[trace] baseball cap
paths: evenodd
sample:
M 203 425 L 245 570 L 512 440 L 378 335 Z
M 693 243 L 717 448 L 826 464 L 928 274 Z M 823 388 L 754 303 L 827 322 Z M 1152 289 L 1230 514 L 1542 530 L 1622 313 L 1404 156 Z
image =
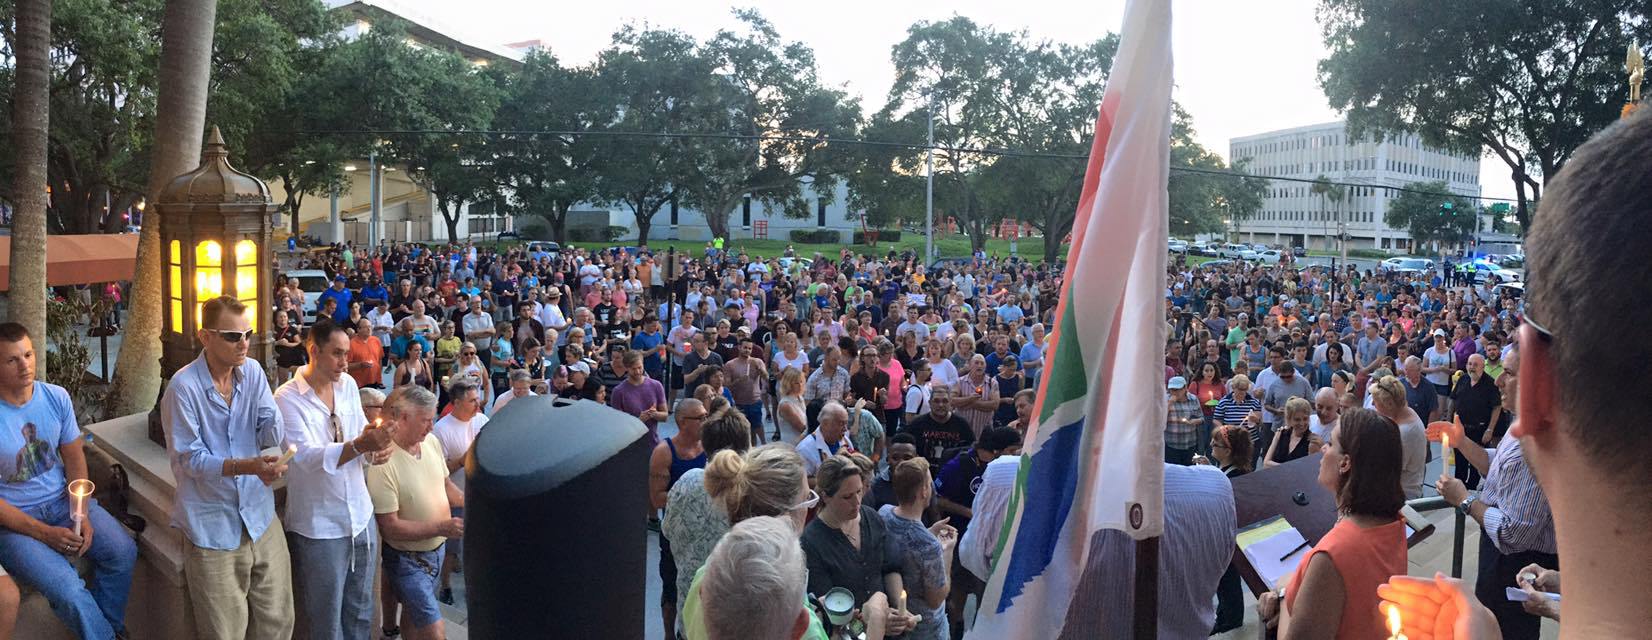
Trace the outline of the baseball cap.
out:
M 1449 337 L 1447 333 L 1442 329 L 1435 329 L 1430 335 L 1441 337 Z
M 1168 382 L 1168 389 L 1183 389 L 1187 387 L 1187 382 L 1185 378 L 1181 376 L 1174 376 Z

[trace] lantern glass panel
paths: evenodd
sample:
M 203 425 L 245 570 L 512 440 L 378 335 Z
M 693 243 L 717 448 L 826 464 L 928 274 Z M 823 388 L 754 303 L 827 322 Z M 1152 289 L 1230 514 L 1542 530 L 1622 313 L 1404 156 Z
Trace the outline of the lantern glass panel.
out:
M 208 240 L 196 244 L 195 298 L 197 302 L 196 315 L 197 327 L 202 326 L 201 308 L 204 301 L 222 295 L 223 291 L 222 246 L 216 241 Z
M 175 333 L 183 333 L 183 304 L 182 299 L 183 293 L 182 254 L 181 241 L 172 239 L 169 243 L 169 265 L 167 273 L 168 287 L 167 297 L 169 301 L 170 317 L 170 330 Z

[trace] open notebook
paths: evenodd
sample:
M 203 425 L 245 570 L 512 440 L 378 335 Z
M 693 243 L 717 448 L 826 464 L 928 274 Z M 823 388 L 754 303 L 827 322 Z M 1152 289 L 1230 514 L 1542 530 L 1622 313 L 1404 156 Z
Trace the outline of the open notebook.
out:
M 1271 590 L 1276 589 L 1292 573 L 1312 549 L 1303 536 L 1282 517 L 1276 516 L 1247 527 L 1238 533 L 1236 542 L 1252 566 Z M 1405 531 L 1408 540 L 1415 531 L 1408 522 Z

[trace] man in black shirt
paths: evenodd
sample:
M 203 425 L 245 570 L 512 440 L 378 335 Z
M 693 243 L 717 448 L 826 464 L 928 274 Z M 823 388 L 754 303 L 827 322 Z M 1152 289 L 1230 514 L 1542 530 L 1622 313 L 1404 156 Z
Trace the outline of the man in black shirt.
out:
M 939 469 L 948 460 L 947 451 L 969 446 L 974 441 L 974 433 L 967 421 L 952 412 L 952 388 L 943 385 L 932 388 L 930 403 L 930 413 L 919 417 L 907 425 L 901 432 L 912 435 L 916 442 L 918 452 L 928 460 L 933 468 Z
M 1500 417 L 1502 404 L 1501 392 L 1492 377 L 1484 374 L 1485 357 L 1479 354 L 1469 356 L 1466 363 L 1464 375 L 1458 378 L 1451 394 L 1454 415 L 1459 419 L 1468 438 L 1485 447 L 1491 446 L 1494 433 L 1492 427 Z M 1477 489 L 1480 475 L 1472 464 L 1456 464 L 1455 477 L 1463 482 L 1470 489 Z
M 877 347 L 868 345 L 859 350 L 858 369 L 851 375 L 850 386 L 852 397 L 857 400 L 863 400 L 881 416 L 881 408 L 885 405 L 887 392 L 890 383 L 889 374 L 879 367 L 879 352 Z

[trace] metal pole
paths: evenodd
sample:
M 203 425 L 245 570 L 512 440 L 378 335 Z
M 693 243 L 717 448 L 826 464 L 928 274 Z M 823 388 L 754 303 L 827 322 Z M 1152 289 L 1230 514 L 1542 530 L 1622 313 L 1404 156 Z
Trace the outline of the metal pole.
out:
M 1464 558 L 1465 534 L 1465 515 L 1459 510 L 1455 516 L 1455 528 L 1453 545 L 1452 568 L 1451 574 L 1453 578 L 1461 578 Z
M 371 212 L 370 219 L 369 240 L 375 248 L 380 245 L 382 237 L 381 232 L 381 190 L 379 176 L 380 169 L 376 160 L 376 149 L 369 154 L 370 170 L 369 176 L 370 186 Z
M 672 392 L 671 386 L 674 369 L 673 360 L 676 354 L 676 347 L 671 343 L 670 336 L 675 327 L 674 321 L 675 313 L 675 283 L 677 276 L 677 264 L 674 245 L 668 246 L 666 263 L 660 266 L 665 269 L 665 275 L 662 279 L 665 283 L 667 295 L 666 300 L 665 328 L 662 333 L 662 344 L 667 345 L 664 367 L 664 379 L 662 383 L 667 389 L 668 399 Z
M 923 263 L 926 264 L 935 257 L 933 235 L 934 231 L 933 208 L 933 167 L 934 149 L 933 126 L 933 100 L 931 96 L 926 112 L 927 134 L 926 173 L 926 253 Z

